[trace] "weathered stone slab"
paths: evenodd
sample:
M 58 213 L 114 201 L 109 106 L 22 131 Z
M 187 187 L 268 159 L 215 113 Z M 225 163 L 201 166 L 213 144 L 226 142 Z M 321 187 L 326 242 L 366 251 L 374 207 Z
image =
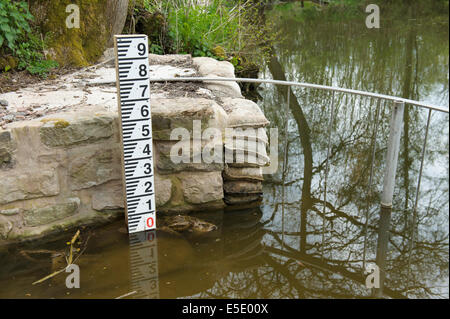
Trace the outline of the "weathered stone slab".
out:
M 57 175 L 55 170 L 43 170 L 38 171 L 20 172 L 10 172 L 4 174 L 0 183 L 0 204 L 4 204 L 18 200 L 28 199 L 56 195 L 60 192 Z
M 108 148 L 104 146 L 97 149 L 93 149 L 81 151 L 69 161 L 69 166 L 70 186 L 72 190 L 78 190 L 102 184 L 115 179 L 121 179 L 121 173 L 120 150 L 118 144 L 116 148 Z
M 257 128 L 251 127 L 235 127 L 233 128 L 227 128 L 225 132 L 226 141 L 230 140 L 243 141 L 257 142 L 261 142 L 268 145 L 268 137 L 265 128 L 261 127 Z
M 26 225 L 31 227 L 36 226 L 48 224 L 53 222 L 75 214 L 80 204 L 80 198 L 68 198 L 67 202 L 29 210 L 24 211 L 23 215 L 24 219 Z
M 154 140 L 177 140 L 181 138 L 176 135 L 171 136 L 172 130 L 183 128 L 188 130 L 192 137 L 194 126 L 194 121 L 200 121 L 200 127 L 201 131 L 209 127 L 213 127 L 222 130 L 226 127 L 227 119 L 227 115 L 219 105 L 215 101 L 202 98 L 175 98 L 173 99 L 156 99 L 152 100 L 152 127 Z
M 262 174 L 262 168 L 260 167 L 241 167 L 243 168 L 230 167 L 226 165 L 223 175 L 225 180 L 238 180 L 259 181 L 263 181 L 264 179 L 263 175 Z
M 68 114 L 69 115 L 62 115 L 62 118 L 48 117 L 41 120 L 45 123 L 40 129 L 40 134 L 42 142 L 46 145 L 52 147 L 69 146 L 81 143 L 92 143 L 109 137 L 113 135 L 113 116 L 102 116 L 80 117 Z
M 93 190 L 92 199 L 92 208 L 98 211 L 113 210 L 124 209 L 125 205 L 123 195 L 123 188 L 121 180 L 112 182 L 104 185 Z
M 193 204 L 201 204 L 219 200 L 223 198 L 223 182 L 221 172 L 197 172 L 195 173 L 180 173 L 180 179 L 182 184 L 183 192 L 184 197 L 186 202 Z
M 158 155 L 156 163 L 156 166 L 161 174 L 165 174 L 186 171 L 222 171 L 224 166 L 223 161 L 223 145 L 222 141 L 216 141 L 206 147 L 208 141 L 195 141 L 195 154 L 197 157 L 197 162 L 194 162 L 194 141 L 190 140 L 188 141 L 156 141 L 154 145 Z M 204 159 L 208 156 L 207 160 Z
M 206 81 L 203 83 L 206 83 L 206 88 L 212 91 L 213 91 L 214 95 L 221 98 L 243 98 L 240 87 L 239 87 L 238 83 L 237 83 L 233 81 Z M 211 78 L 216 78 L 219 77 L 213 74 L 208 74 L 204 77 Z
M 226 195 L 224 198 L 224 202 L 228 205 L 241 205 L 245 204 L 254 203 L 261 201 L 262 197 L 258 194 L 252 194 L 248 195 L 240 196 Z
M 222 101 L 224 110 L 228 113 L 228 127 L 234 128 L 239 127 L 264 127 L 270 123 L 264 115 L 258 105 L 252 101 L 240 98 L 223 98 Z
M 168 203 L 172 196 L 172 183 L 171 179 L 167 178 L 164 178 L 157 174 L 156 173 L 154 177 L 155 187 L 155 197 L 157 208 L 163 206 L 167 203 Z
M 219 61 L 212 58 L 206 57 L 196 57 L 192 59 L 193 63 L 198 69 L 198 71 L 201 76 L 214 75 L 220 77 L 233 78 L 235 77 L 233 65 L 227 61 Z
M 227 61 L 218 61 L 212 58 L 206 57 L 198 57 L 193 59 L 193 63 L 198 69 L 199 75 L 203 77 L 214 78 L 220 77 L 231 78 L 235 77 L 233 65 Z M 206 81 L 206 88 L 214 92 L 217 97 L 221 97 L 242 98 L 241 90 L 239 86 L 236 82 L 232 81 Z
M 224 182 L 224 190 L 226 194 L 262 194 L 262 183 L 260 182 L 238 181 L 226 181 L 228 182 Z
M 267 155 L 266 144 L 262 142 L 259 142 L 254 144 L 243 144 L 233 145 L 230 143 L 225 143 L 224 149 L 225 151 L 225 159 L 227 164 L 232 167 L 252 167 L 265 166 L 270 163 L 270 159 Z
M 149 54 L 149 64 L 152 65 L 164 65 L 169 64 L 174 65 L 185 64 L 189 64 L 193 62 L 192 59 L 191 55 L 185 54 L 175 54 L 165 55 Z
M 97 211 L 114 210 L 124 209 L 125 203 L 123 195 L 123 188 L 121 180 L 120 180 L 102 185 L 94 190 L 92 196 L 92 208 Z M 170 178 L 165 178 L 155 174 L 154 178 L 155 184 L 155 194 L 156 204 L 158 208 L 165 205 L 170 199 L 172 195 L 172 182 Z

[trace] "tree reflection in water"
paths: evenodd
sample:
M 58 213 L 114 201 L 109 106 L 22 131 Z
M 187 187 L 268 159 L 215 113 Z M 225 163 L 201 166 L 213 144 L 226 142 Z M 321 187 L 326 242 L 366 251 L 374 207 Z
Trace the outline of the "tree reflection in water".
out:
M 288 149 L 287 175 L 282 174 L 282 167 L 265 185 L 263 212 L 264 235 L 262 240 L 265 248 L 258 258 L 266 265 L 229 274 L 202 296 L 229 296 L 274 298 L 333 297 L 370 297 L 370 292 L 364 285 L 363 257 L 366 239 L 366 260 L 374 264 L 384 164 L 391 103 L 383 101 L 379 104 L 379 124 L 374 157 L 372 187 L 368 186 L 372 160 L 372 139 L 375 128 L 378 100 L 342 94 L 335 95 L 336 114 L 332 129 L 327 202 L 323 203 L 330 93 L 292 87 L 287 123 L 283 111 L 288 87 L 261 87 L 259 103 L 273 126 L 278 128 L 280 137 L 280 159 Z M 304 23 L 296 20 L 296 15 L 284 12 L 271 15 L 288 40 L 275 44 L 272 54 L 261 77 L 337 86 L 382 93 L 448 106 L 448 18 L 422 8 L 408 9 L 409 23 L 397 18 L 402 11 L 396 6 L 385 19 L 384 27 L 374 32 L 363 28 L 363 22 L 342 22 L 317 20 Z M 393 209 L 387 266 L 387 296 L 396 298 L 413 297 L 425 298 L 448 297 L 448 214 L 449 202 L 448 173 L 449 154 L 448 115 L 436 112 L 432 115 L 416 218 L 413 211 L 426 122 L 427 110 L 406 105 Z M 325 242 L 322 237 L 322 217 L 326 219 Z M 417 18 L 417 10 L 428 15 Z M 368 210 L 367 234 L 364 229 Z M 288 136 L 282 134 L 287 124 Z

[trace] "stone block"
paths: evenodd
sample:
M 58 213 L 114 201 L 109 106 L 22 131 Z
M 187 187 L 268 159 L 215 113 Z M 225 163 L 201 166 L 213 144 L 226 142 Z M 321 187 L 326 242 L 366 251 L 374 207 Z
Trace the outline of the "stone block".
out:
M 258 105 L 252 101 L 241 98 L 223 98 L 222 101 L 224 110 L 228 113 L 228 123 L 227 127 L 233 128 L 242 127 L 262 127 L 266 126 L 270 123 L 264 115 Z
M 243 205 L 251 203 L 258 203 L 263 198 L 258 194 L 248 194 L 250 195 L 238 196 L 230 195 L 226 195 L 224 198 L 224 202 L 228 205 Z
M 161 174 L 175 173 L 185 171 L 222 171 L 224 166 L 223 161 L 223 144 L 221 140 L 212 143 L 206 146 L 208 142 L 204 141 L 195 141 L 197 142 L 195 153 L 199 160 L 194 163 L 194 141 L 190 140 L 186 141 L 155 141 L 155 149 L 158 155 L 157 160 L 155 165 Z M 204 151 L 206 155 L 202 155 Z M 204 159 L 208 157 L 206 162 Z
M 265 143 L 260 142 L 255 145 L 247 144 L 235 146 L 230 146 L 227 142 L 224 147 L 225 157 L 226 163 L 231 167 L 252 167 L 265 166 L 270 163 L 270 159 L 267 154 L 266 147 Z
M 231 81 L 221 81 L 215 80 L 217 81 L 204 81 L 205 85 L 206 83 L 206 88 L 214 92 L 214 95 L 221 98 L 243 98 L 242 93 L 241 95 L 241 90 L 237 82 Z M 217 78 L 217 76 L 213 74 L 209 74 L 204 77 L 211 78 Z
M 56 170 L 42 169 L 41 170 L 29 171 L 22 171 L 8 172 L 7 176 L 2 176 L 2 179 L 0 183 L 0 205 L 19 200 L 58 195 L 60 190 Z
M 194 173 L 181 173 L 179 177 L 182 185 L 184 198 L 187 203 L 194 204 L 201 204 L 219 200 L 223 199 L 223 182 L 221 172 L 198 172 Z
M 91 143 L 113 136 L 113 124 L 114 118 L 111 116 L 102 116 L 80 117 L 74 114 L 68 114 L 66 115 L 61 115 L 62 118 L 54 118 L 50 117 L 40 120 L 45 123 L 39 130 L 42 143 L 48 146 L 53 147 L 70 146 L 82 143 Z
M 156 204 L 157 208 L 163 206 L 169 202 L 172 196 L 172 182 L 170 178 L 164 178 L 157 174 L 156 173 L 154 177 L 155 187 L 155 192 Z
M 223 109 L 214 101 L 202 98 L 175 98 L 171 99 L 156 99 L 152 100 L 152 131 L 154 140 L 177 140 L 182 138 L 177 136 L 171 136 L 172 130 L 179 128 L 184 128 L 193 136 L 194 121 L 200 121 L 200 135 L 204 129 L 211 127 L 216 128 L 223 131 L 226 126 L 227 120 L 227 116 Z
M 123 188 L 121 180 L 119 180 L 101 186 L 93 190 L 92 195 L 92 208 L 98 211 L 113 210 L 124 209 L 125 204 L 123 194 Z
M 34 209 L 24 211 L 23 215 L 26 226 L 38 226 L 48 224 L 66 217 L 74 215 L 77 211 L 80 204 L 80 198 L 68 198 L 66 202 L 62 203 Z
M 202 76 L 213 75 L 220 77 L 231 78 L 235 77 L 233 65 L 227 61 L 219 61 L 215 59 L 207 57 L 196 57 L 192 59 L 194 66 L 196 66 L 200 75 Z
M 102 184 L 115 179 L 121 179 L 121 173 L 120 150 L 118 146 L 117 148 L 106 148 L 94 149 L 90 148 L 89 150 L 82 149 L 78 149 L 76 154 L 72 154 L 69 166 L 70 186 L 72 190 L 78 190 Z
M 263 181 L 264 179 L 262 172 L 262 168 L 260 167 L 244 167 L 238 168 L 234 167 L 230 167 L 227 165 L 224 170 L 223 176 L 225 180 L 238 180 L 259 181 Z
M 125 203 L 123 195 L 123 188 L 121 180 L 110 182 L 95 188 L 92 192 L 92 208 L 97 211 L 116 210 L 124 209 Z M 164 206 L 171 199 L 172 193 L 172 182 L 170 178 L 162 177 L 156 173 L 154 177 L 155 185 L 155 198 L 157 207 Z
M 227 194 L 262 194 L 262 183 L 260 182 L 238 181 L 228 181 L 224 183 L 224 192 Z

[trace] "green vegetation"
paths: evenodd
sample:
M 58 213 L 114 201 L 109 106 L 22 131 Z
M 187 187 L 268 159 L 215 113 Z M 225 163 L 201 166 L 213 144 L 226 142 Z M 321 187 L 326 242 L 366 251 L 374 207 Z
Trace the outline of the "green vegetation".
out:
M 21 1 L 0 0 L 0 68 L 6 72 L 12 69 L 27 70 L 30 74 L 46 77 L 49 71 L 59 65 L 56 62 L 45 58 L 44 50 L 46 49 L 46 43 L 49 37 L 41 38 L 36 31 L 31 28 L 30 23 L 35 18 L 29 11 L 27 2 Z
M 208 56 L 220 59 L 224 57 L 216 55 L 214 48 L 221 47 L 228 52 L 238 51 L 240 26 L 240 18 L 243 12 L 239 10 L 238 1 L 210 0 L 204 6 L 201 1 L 173 0 L 167 1 L 145 0 L 136 4 L 130 21 L 135 21 L 135 29 L 130 32 L 143 32 L 149 35 L 151 52 L 156 54 L 179 53 L 191 54 L 195 56 Z M 243 10 L 246 6 L 239 7 Z
M 16 49 L 16 44 L 18 41 L 20 36 L 26 32 L 32 32 L 28 22 L 34 18 L 30 13 L 26 2 L 14 2 L 2 0 L 0 2 L 0 48 L 6 40 L 7 46 L 12 50 Z
M 298 1 L 283 2 L 263 0 L 131 0 L 124 33 L 143 33 L 149 36 L 151 54 L 170 54 L 177 53 L 211 57 L 221 60 L 228 60 L 235 66 L 237 73 L 250 69 L 253 74 L 272 51 L 272 47 L 286 39 L 286 33 L 273 25 L 280 19 L 287 20 L 291 23 L 315 24 L 318 20 L 364 23 L 365 9 L 370 0 L 329 0 L 327 5 L 320 5 L 315 1 L 304 1 L 304 6 Z M 0 71 L 19 70 L 26 70 L 30 73 L 45 77 L 51 69 L 58 67 L 58 63 L 48 59 L 47 52 L 63 66 L 86 66 L 98 60 L 110 40 L 108 14 L 104 12 L 107 7 L 107 0 L 87 1 L 77 1 L 83 4 L 83 18 L 79 29 L 65 29 L 64 21 L 67 16 L 65 9 L 70 0 L 0 0 Z M 426 17 L 437 8 L 448 15 L 448 0 L 436 0 L 427 5 L 417 2 L 409 7 L 417 7 L 422 17 Z M 388 14 L 398 20 L 404 16 L 403 5 L 395 5 L 389 0 L 379 0 L 382 14 L 386 10 L 396 10 L 395 14 Z M 277 10 L 266 10 L 273 3 Z M 442 22 L 433 15 L 434 23 Z M 447 18 L 440 19 L 445 22 Z
M 42 52 L 45 50 L 45 40 L 41 41 L 35 34 L 29 34 L 27 42 L 20 43 L 15 51 L 15 53 L 19 60 L 18 69 L 22 70 L 25 69 L 30 73 L 34 75 L 38 75 L 45 78 L 51 69 L 59 67 L 59 65 L 56 61 L 44 59 L 46 58 Z
M 239 27 L 238 17 L 232 10 L 226 10 L 220 5 L 220 1 L 215 1 L 207 7 L 195 6 L 187 10 L 182 7 L 176 7 L 168 13 L 168 20 L 170 28 L 170 35 L 175 38 L 176 50 L 182 53 L 191 53 L 195 56 L 215 56 L 212 49 L 218 45 L 231 50 L 236 47 L 238 29 Z
M 235 66 L 237 72 L 257 72 L 258 66 L 266 56 L 270 46 L 274 39 L 279 36 L 270 22 L 261 22 L 260 2 L 251 0 L 170 0 L 166 1 L 152 0 L 144 0 L 135 2 L 135 7 L 131 10 L 125 30 L 131 33 L 143 33 L 149 35 L 150 49 L 151 53 L 160 54 L 171 54 L 175 53 L 190 54 L 195 57 L 207 56 L 222 60 L 227 60 Z

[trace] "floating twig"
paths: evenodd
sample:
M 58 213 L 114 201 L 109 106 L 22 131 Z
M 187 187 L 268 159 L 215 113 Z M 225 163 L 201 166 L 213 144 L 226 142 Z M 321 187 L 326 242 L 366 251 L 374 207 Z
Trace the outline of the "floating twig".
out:
M 79 236 L 80 235 L 80 231 L 79 229 L 73 237 L 70 243 L 70 249 L 68 265 L 72 264 L 73 256 L 73 246 L 75 242 Z
M 57 271 L 56 271 L 49 275 L 39 280 L 32 283 L 32 285 L 35 285 L 43 282 L 61 273 L 66 270 L 68 266 L 72 264 L 73 260 L 73 246 L 80 234 L 80 230 L 78 230 L 75 234 L 70 242 L 70 248 L 69 257 L 68 261 L 66 258 L 67 266 Z M 77 260 L 84 250 L 74 259 Z
M 116 299 L 121 299 L 127 297 L 136 293 L 137 293 L 137 291 L 133 291 L 128 293 L 115 298 Z
M 67 267 L 66 265 L 66 267 L 55 272 L 39 280 L 32 283 L 32 285 L 35 285 L 47 280 L 55 276 L 64 271 Z

